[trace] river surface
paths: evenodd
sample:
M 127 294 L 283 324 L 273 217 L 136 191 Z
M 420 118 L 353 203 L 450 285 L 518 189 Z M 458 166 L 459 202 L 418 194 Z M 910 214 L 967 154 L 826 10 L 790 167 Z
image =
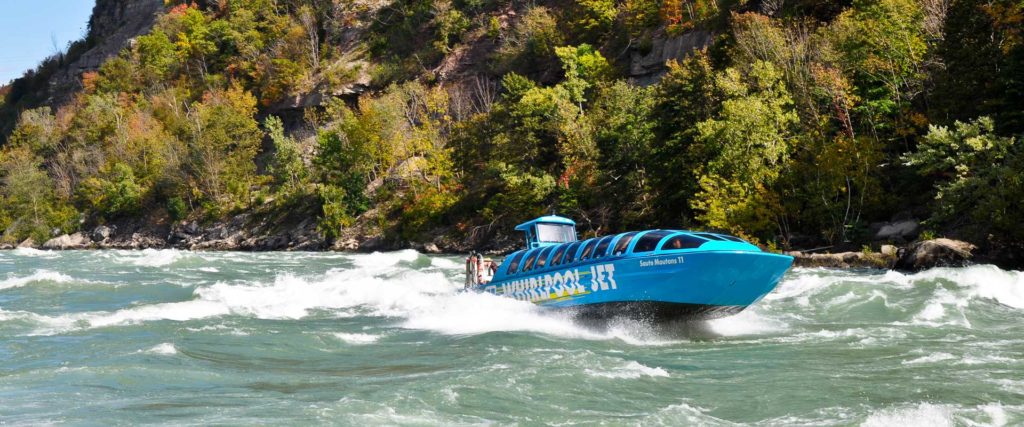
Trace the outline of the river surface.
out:
M 738 316 L 692 325 L 650 325 L 627 321 L 585 325 L 526 303 L 489 295 L 461 293 L 461 264 L 459 258 L 421 255 L 413 251 L 367 254 L 309 253 L 199 253 L 170 250 L 50 252 L 22 249 L 0 252 L 0 424 L 218 424 L 465 425 L 469 424 L 630 425 L 1024 425 L 1024 274 L 986 266 L 932 270 L 912 275 L 870 270 L 793 269 L 771 295 Z

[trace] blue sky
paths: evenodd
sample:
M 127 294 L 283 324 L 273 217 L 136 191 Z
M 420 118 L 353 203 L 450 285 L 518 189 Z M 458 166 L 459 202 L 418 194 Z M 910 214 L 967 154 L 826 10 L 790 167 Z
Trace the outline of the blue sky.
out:
M 65 49 L 69 42 L 84 37 L 89 19 L 95 0 L 2 0 L 2 12 L 0 12 L 0 84 L 4 84 L 22 75 L 26 70 L 34 68 L 42 60 L 54 53 L 54 39 L 61 49 Z

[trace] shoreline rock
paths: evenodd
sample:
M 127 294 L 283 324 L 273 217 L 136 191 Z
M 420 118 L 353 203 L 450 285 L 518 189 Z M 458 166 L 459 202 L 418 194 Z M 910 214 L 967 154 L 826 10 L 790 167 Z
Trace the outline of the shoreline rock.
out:
M 92 239 L 80 231 L 71 235 L 65 234 L 47 241 L 41 245 L 41 249 L 56 250 L 86 249 L 92 246 Z
M 945 238 L 939 238 L 930 240 L 916 242 L 908 246 L 894 266 L 896 270 L 917 271 L 935 267 L 961 267 L 969 264 L 974 257 L 972 252 L 978 248 L 974 245 L 967 242 Z
M 114 249 L 172 249 L 206 251 L 319 251 L 364 252 L 398 250 L 411 248 L 427 254 L 451 254 L 464 253 L 477 248 L 471 242 L 440 235 L 427 242 L 393 241 L 367 230 L 351 229 L 332 242 L 320 235 L 315 222 L 307 218 L 293 226 L 282 226 L 266 220 L 255 224 L 249 214 L 241 214 L 227 220 L 204 225 L 187 221 L 169 225 L 131 224 L 101 225 L 89 230 L 54 237 L 40 245 L 29 238 L 17 245 L 1 244 L 0 251 L 21 248 L 35 248 L 49 250 Z M 976 259 L 992 262 L 982 254 L 976 254 L 977 246 L 967 242 L 945 238 L 912 242 L 908 246 L 882 245 L 879 252 L 868 251 L 827 253 L 813 253 L 796 250 L 785 253 L 794 257 L 794 266 L 848 269 L 863 268 L 919 271 L 935 267 L 962 267 L 970 264 Z M 482 251 L 492 255 L 506 254 L 516 248 L 498 241 L 490 250 Z M 999 265 L 1004 268 L 1020 268 L 1015 265 Z
M 793 251 L 784 253 L 794 257 L 794 266 L 801 267 L 816 267 L 849 269 L 855 268 L 891 269 L 895 264 L 897 260 L 895 253 L 857 252 L 822 253 L 806 253 L 799 251 Z

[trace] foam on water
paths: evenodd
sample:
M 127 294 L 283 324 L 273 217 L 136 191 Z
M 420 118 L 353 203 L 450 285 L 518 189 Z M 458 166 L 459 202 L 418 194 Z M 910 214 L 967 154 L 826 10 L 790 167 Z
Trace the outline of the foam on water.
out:
M 618 327 L 599 332 L 579 325 L 566 313 L 548 311 L 529 303 L 483 293 L 457 292 L 461 288 L 439 272 L 419 271 L 395 267 L 398 263 L 412 261 L 420 257 L 414 250 L 353 256 L 361 268 L 330 270 L 323 276 L 307 277 L 281 273 L 270 283 L 251 282 L 246 284 L 220 282 L 195 288 L 193 300 L 143 305 L 107 312 L 90 312 L 48 316 L 32 316 L 31 320 L 44 324 L 35 333 L 52 334 L 71 330 L 129 325 L 161 320 L 184 321 L 232 315 L 266 319 L 301 319 L 318 311 L 337 317 L 349 317 L 360 315 L 396 318 L 400 327 L 427 330 L 450 335 L 468 335 L 502 331 L 534 332 L 570 338 L 606 340 L 619 339 L 635 345 L 662 344 L 666 342 L 641 327 Z M 738 318 L 715 321 L 715 328 L 728 335 L 755 333 L 773 328 L 772 323 L 752 313 Z
M 173 343 L 161 343 L 144 351 L 147 353 L 161 355 L 173 355 L 179 353 Z
M 948 405 L 938 405 L 924 402 L 913 406 L 882 410 L 871 414 L 863 423 L 862 427 L 888 427 L 892 426 L 911 427 L 942 427 L 954 425 L 953 408 Z
M 922 364 L 933 363 L 951 360 L 959 358 L 949 353 L 941 352 L 937 352 L 932 354 L 931 354 L 917 358 L 903 361 L 902 364 L 907 365 Z
M 784 321 L 768 317 L 760 313 L 758 309 L 754 308 L 745 310 L 737 315 L 712 320 L 707 322 L 713 332 L 723 336 L 736 336 L 759 335 L 782 332 L 786 330 L 788 326 Z
M 52 258 L 55 258 L 59 256 L 56 252 L 48 250 L 41 250 L 33 248 L 18 247 L 11 252 L 16 256 L 25 257 Z
M 924 282 L 940 281 L 955 284 L 959 290 L 958 297 L 977 298 L 991 300 L 1013 308 L 1024 309 L 1024 272 L 1003 270 L 991 265 L 978 265 L 964 268 L 937 268 L 910 275 L 894 272 L 890 272 L 885 275 L 886 280 L 899 283 L 914 285 Z
M 432 266 L 444 269 L 463 269 L 465 264 L 445 258 L 436 257 L 431 259 L 431 264 Z
M 69 276 L 58 272 L 42 269 L 38 269 L 30 275 L 22 277 L 13 277 L 0 281 L 0 290 L 12 288 L 21 287 L 31 283 L 40 282 L 65 283 L 74 280 Z
M 634 361 L 630 361 L 624 365 L 610 370 L 598 370 L 586 369 L 585 372 L 589 375 L 596 377 L 610 378 L 615 379 L 637 379 L 643 377 L 669 377 L 669 373 L 660 367 L 649 367 Z
M 377 268 L 393 266 L 401 262 L 411 262 L 416 260 L 420 255 L 417 251 L 410 249 L 400 251 L 387 253 L 375 252 L 368 254 L 353 255 L 355 266 L 365 268 Z
M 176 262 L 184 257 L 186 253 L 176 249 L 145 249 L 141 251 L 118 251 L 117 254 L 119 261 L 132 265 L 146 267 L 162 267 L 170 265 Z
M 984 266 L 905 273 L 794 268 L 775 292 L 736 316 L 695 324 L 654 325 L 620 318 L 597 326 L 528 303 L 486 294 L 461 292 L 460 261 L 408 251 L 367 254 L 267 254 L 117 251 L 43 253 L 20 256 L 4 252 L 0 288 L 20 288 L 0 295 L 0 335 L 18 336 L 16 345 L 0 345 L 13 358 L 1 389 L 7 411 L 17 411 L 23 424 L 39 424 L 53 415 L 74 423 L 107 423 L 326 422 L 342 419 L 371 424 L 595 424 L 606 420 L 643 425 L 854 425 L 1015 425 L 1024 420 L 1024 408 L 1016 403 L 1024 392 L 1019 327 L 1021 274 Z M 33 390 L 56 390 L 52 401 L 92 393 L 89 406 L 76 409 L 32 407 L 45 399 Z M 82 372 L 53 373 L 62 366 L 88 366 L 88 380 Z M 90 279 L 115 286 L 77 288 Z M 68 334 L 59 338 L 28 336 Z
M 376 335 L 359 333 L 334 333 L 335 337 L 349 344 L 358 345 L 370 344 L 378 341 L 381 337 L 380 335 Z

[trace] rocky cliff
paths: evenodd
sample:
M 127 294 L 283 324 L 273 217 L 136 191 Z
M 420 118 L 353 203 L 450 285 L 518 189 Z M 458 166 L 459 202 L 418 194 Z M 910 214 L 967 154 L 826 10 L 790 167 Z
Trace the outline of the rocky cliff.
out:
M 86 39 L 87 50 L 73 58 L 69 57 L 67 62 L 50 77 L 47 104 L 58 105 L 70 98 L 80 87 L 82 73 L 97 70 L 105 60 L 118 54 L 129 42 L 133 38 L 149 31 L 158 15 L 163 9 L 163 0 L 96 0 L 89 23 L 89 29 Z

